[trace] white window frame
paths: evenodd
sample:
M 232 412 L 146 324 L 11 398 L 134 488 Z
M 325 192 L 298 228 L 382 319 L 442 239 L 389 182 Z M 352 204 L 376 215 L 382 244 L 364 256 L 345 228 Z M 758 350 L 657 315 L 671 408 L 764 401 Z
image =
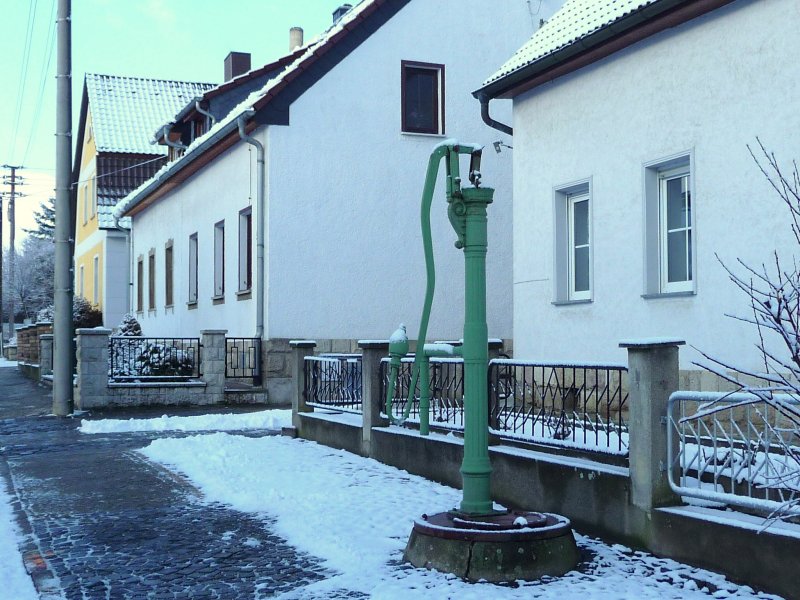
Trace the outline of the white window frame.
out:
M 194 233 L 189 236 L 189 275 L 188 298 L 188 303 L 193 304 L 197 303 L 198 297 L 198 233 Z
M 85 289 L 85 269 L 82 264 L 79 268 L 79 297 L 84 297 Z
M 90 177 L 88 184 L 89 188 L 89 195 L 90 199 L 89 203 L 91 208 L 91 218 L 95 218 L 97 210 L 96 191 L 96 178 Z
M 695 166 L 694 150 L 690 149 L 643 164 L 643 276 L 644 290 L 642 295 L 643 299 L 655 299 L 663 297 L 693 295 L 697 293 L 697 244 L 695 202 Z M 664 191 L 665 181 L 681 175 L 688 176 L 688 188 L 690 196 L 691 216 L 688 229 L 691 233 L 691 260 L 690 267 L 691 279 L 687 281 L 668 283 L 667 278 L 667 244 L 665 227 L 666 221 Z
M 694 287 L 694 275 L 692 262 L 694 254 L 693 249 L 693 220 L 691 206 L 692 201 L 691 184 L 691 176 L 689 166 L 659 172 L 659 245 L 660 279 L 661 289 L 664 293 L 692 291 Z M 687 180 L 687 191 L 689 199 L 689 217 L 687 226 L 669 230 L 667 222 L 667 185 L 669 181 L 683 178 Z M 668 282 L 668 241 L 669 233 L 683 231 L 687 232 L 686 255 L 688 279 L 683 281 Z
M 224 297 L 225 289 L 225 222 L 222 220 L 214 224 L 214 282 L 213 299 L 220 299 Z
M 87 225 L 89 216 L 88 195 L 88 190 L 89 182 L 87 181 L 84 186 L 82 191 L 83 193 L 83 220 L 82 218 L 83 225 Z
M 93 258 L 93 297 L 92 304 L 96 306 L 99 304 L 99 255 L 95 255 Z
M 411 135 L 426 135 L 441 136 L 445 135 L 445 95 L 446 91 L 445 84 L 445 65 L 443 64 L 404 60 L 401 63 L 401 133 Z M 423 131 L 413 128 L 405 119 L 407 96 L 407 72 L 410 70 L 430 71 L 436 75 L 436 127 L 435 131 Z
M 567 194 L 567 227 L 569 262 L 569 300 L 573 301 L 582 300 L 590 300 L 593 286 L 592 267 L 591 204 L 588 188 L 585 192 Z M 576 204 L 582 202 L 587 202 L 587 221 L 588 237 L 587 244 L 580 247 L 587 247 L 589 251 L 589 264 L 588 268 L 589 282 L 588 290 L 576 290 L 575 251 L 578 247 L 575 242 L 574 209 Z
M 253 261 L 252 244 L 252 208 L 249 207 L 239 212 L 239 235 L 238 278 L 239 282 L 238 287 L 238 292 L 247 292 L 252 290 L 252 266 Z

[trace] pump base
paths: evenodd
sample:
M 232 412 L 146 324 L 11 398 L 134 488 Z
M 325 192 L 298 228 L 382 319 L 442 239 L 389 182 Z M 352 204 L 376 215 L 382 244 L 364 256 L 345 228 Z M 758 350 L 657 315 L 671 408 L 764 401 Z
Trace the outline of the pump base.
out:
M 562 516 L 548 513 L 512 512 L 482 516 L 466 515 L 453 511 L 424 517 L 416 520 L 403 557 L 416 567 L 430 568 L 453 574 L 471 581 L 484 580 L 495 583 L 519 580 L 533 580 L 546 576 L 560 576 L 575 568 L 580 558 L 569 520 Z

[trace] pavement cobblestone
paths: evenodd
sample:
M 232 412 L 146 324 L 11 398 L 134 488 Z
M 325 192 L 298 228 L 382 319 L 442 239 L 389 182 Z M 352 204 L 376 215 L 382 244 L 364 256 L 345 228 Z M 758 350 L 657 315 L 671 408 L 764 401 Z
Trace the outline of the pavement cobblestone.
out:
M 224 507 L 200 502 L 197 491 L 179 478 L 139 457 L 134 450 L 144 446 L 158 434 L 81 435 L 77 430 L 78 420 L 42 416 L 49 409 L 47 391 L 25 380 L 15 369 L 0 369 L 0 472 L 15 496 L 14 507 L 25 538 L 21 553 L 43 599 L 61 597 L 71 600 L 217 599 L 264 598 L 299 589 L 330 574 L 314 558 L 300 553 L 271 531 L 271 521 Z M 343 591 L 340 597 L 354 597 Z M 39 395 L 39 405 L 31 397 Z

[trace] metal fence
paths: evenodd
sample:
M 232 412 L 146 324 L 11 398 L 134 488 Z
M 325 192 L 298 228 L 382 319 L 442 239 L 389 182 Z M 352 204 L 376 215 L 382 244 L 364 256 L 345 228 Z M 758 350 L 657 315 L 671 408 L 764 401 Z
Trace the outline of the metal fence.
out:
M 492 432 L 502 437 L 607 453 L 626 455 L 628 450 L 628 435 L 625 417 L 627 410 L 626 367 L 619 365 L 574 365 L 533 363 L 508 359 L 493 359 L 488 366 L 489 427 Z M 430 425 L 459 430 L 464 426 L 463 360 L 459 358 L 430 358 L 431 392 Z M 407 357 L 402 360 L 392 406 L 393 417 L 402 418 L 406 409 L 412 377 L 413 357 Z M 389 373 L 388 358 L 381 362 L 381 404 L 383 413 Z M 419 422 L 419 387 L 412 396 L 408 412 L 410 422 Z
M 305 385 L 305 392 L 306 403 L 312 406 L 323 408 L 333 408 L 347 412 L 362 412 L 362 366 L 361 355 L 353 354 L 327 354 L 306 357 L 304 363 Z
M 463 358 L 429 358 L 431 380 L 430 425 L 459 430 L 464 428 L 464 381 Z M 392 406 L 393 417 L 399 418 L 403 416 L 408 400 L 413 368 L 414 357 L 404 357 L 401 363 Z M 389 359 L 383 359 L 380 367 L 381 371 L 380 376 L 381 385 L 380 392 L 381 412 L 385 415 L 385 402 L 389 371 Z M 409 421 L 419 423 L 419 387 L 417 383 L 409 409 Z
M 794 397 L 775 395 L 781 409 L 751 394 L 676 392 L 670 398 L 668 413 L 669 430 L 668 447 L 669 481 L 673 490 L 681 496 L 743 507 L 759 511 L 800 514 L 800 402 Z
M 628 396 L 626 382 L 627 368 L 621 365 L 537 363 L 507 359 L 494 359 L 489 364 L 489 422 L 491 432 L 502 436 L 566 447 L 624 455 L 628 450 L 628 428 L 625 420 Z
M 252 379 L 255 386 L 262 384 L 261 338 L 225 338 L 226 345 L 225 374 L 226 378 L 243 379 Z
M 113 336 L 109 339 L 109 378 L 113 381 L 121 382 L 137 380 L 170 381 L 179 381 L 201 377 L 200 358 L 200 338 L 180 338 Z

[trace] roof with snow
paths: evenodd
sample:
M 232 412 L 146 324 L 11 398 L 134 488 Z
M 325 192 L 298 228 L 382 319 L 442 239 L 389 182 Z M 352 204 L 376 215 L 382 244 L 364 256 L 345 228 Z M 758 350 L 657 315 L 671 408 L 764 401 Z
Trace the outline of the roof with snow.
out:
M 241 116 L 251 127 L 268 124 L 288 124 L 288 113 L 290 104 L 312 86 L 411 0 L 362 0 L 335 23 L 324 33 L 308 43 L 291 57 L 266 84 L 252 93 L 187 148 L 182 156 L 167 164 L 150 179 L 119 202 L 114 210 L 117 217 L 132 215 L 155 201 L 166 192 L 163 186 L 168 180 L 177 186 L 202 166 L 202 161 L 196 161 L 201 155 L 210 159 L 239 141 L 238 122 Z
M 678 25 L 690 19 L 729 3 L 734 0 L 708 0 L 701 2 L 694 0 L 567 0 L 563 6 L 497 71 L 489 77 L 474 95 L 492 97 L 513 97 L 516 92 L 525 91 L 526 87 L 520 83 L 564 65 L 568 60 L 582 56 L 584 62 L 579 67 L 599 59 L 661 30 Z M 564 74 L 563 70 L 552 75 L 549 79 L 553 79 Z M 597 52 L 597 48 L 604 45 L 609 49 L 604 52 Z M 638 28 L 642 32 L 635 36 L 629 34 Z
M 214 84 L 93 74 L 86 74 L 86 87 L 92 118 L 93 133 L 98 152 L 109 152 L 139 154 L 167 154 L 167 148 L 151 144 L 152 132 L 169 120 L 190 101 L 214 86 Z

